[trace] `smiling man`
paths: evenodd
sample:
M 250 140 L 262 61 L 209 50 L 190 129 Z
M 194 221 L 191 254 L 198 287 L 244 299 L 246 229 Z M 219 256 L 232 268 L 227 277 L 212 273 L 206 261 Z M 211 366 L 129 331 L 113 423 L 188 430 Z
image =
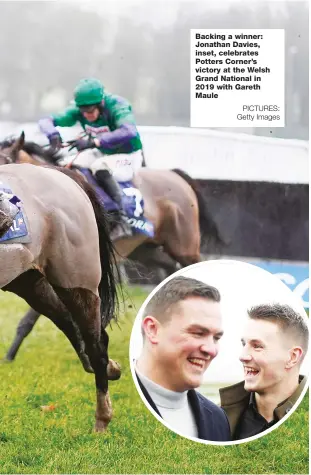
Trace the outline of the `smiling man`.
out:
M 218 343 L 223 333 L 220 309 L 220 295 L 217 289 L 194 279 L 183 277 L 177 277 L 172 279 L 157 292 L 146 306 L 142 320 L 143 350 L 136 364 L 136 373 L 139 384 L 148 403 L 167 423 L 170 427 L 184 435 L 212 441 L 225 441 L 230 440 L 230 432 L 228 420 L 223 410 L 194 390 L 202 384 L 204 373 L 218 353 Z
M 244 368 L 245 381 L 220 390 L 221 405 L 226 412 L 229 419 L 231 431 L 234 440 L 244 439 L 262 432 L 272 426 L 288 413 L 300 396 L 306 383 L 306 377 L 299 375 L 300 367 L 308 348 L 308 327 L 304 318 L 287 305 L 272 304 L 253 307 L 248 313 L 249 317 L 241 340 L 243 349 L 240 358 Z

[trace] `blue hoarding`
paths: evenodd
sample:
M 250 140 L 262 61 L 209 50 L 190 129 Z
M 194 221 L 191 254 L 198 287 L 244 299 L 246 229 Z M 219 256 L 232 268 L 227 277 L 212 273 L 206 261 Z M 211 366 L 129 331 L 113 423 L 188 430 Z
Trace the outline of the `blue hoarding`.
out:
M 301 262 L 297 263 L 285 261 L 279 261 L 249 260 L 249 264 L 250 263 L 259 267 L 275 275 L 281 279 L 293 292 L 301 298 L 303 304 L 305 309 L 309 309 L 309 267 L 308 263 Z

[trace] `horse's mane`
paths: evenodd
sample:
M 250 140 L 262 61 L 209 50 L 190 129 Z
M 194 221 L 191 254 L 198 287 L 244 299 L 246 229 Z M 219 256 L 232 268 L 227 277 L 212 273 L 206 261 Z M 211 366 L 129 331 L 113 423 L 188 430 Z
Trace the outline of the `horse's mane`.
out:
M 28 141 L 25 141 L 22 147 L 22 150 L 31 155 L 37 155 L 42 158 L 47 162 L 51 164 L 55 164 L 55 157 L 57 153 L 52 151 L 48 148 L 45 148 L 34 142 Z M 0 149 L 9 148 L 14 144 L 17 139 L 17 137 L 13 135 L 7 137 L 2 141 L 0 143 Z
M 46 149 L 34 142 L 25 142 L 22 148 L 24 151 L 31 155 L 37 155 L 47 161 L 48 163 L 55 164 L 55 157 L 57 153 L 50 150 L 52 149 L 47 148 Z
M 16 140 L 16 137 L 12 135 L 11 135 L 7 137 L 2 141 L 0 143 L 0 149 L 2 149 L 6 148 L 11 147 Z

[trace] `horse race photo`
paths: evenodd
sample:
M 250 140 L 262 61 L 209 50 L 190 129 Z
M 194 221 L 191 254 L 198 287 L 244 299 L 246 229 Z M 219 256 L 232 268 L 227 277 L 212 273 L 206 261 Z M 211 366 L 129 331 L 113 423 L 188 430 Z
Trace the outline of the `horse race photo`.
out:
M 0 1 L 0 301 L 0 474 L 126 474 L 306 474 L 309 466 L 308 374 L 309 370 L 309 191 L 308 182 L 309 142 L 308 1 L 185 0 L 90 0 Z

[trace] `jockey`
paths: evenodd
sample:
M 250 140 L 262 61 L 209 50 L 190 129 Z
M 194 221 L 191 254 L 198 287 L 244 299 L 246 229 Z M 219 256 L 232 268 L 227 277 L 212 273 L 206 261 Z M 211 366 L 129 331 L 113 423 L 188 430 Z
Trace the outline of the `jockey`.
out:
M 79 122 L 84 130 L 88 134 L 88 138 L 82 138 L 69 142 L 80 152 L 75 161 L 75 165 L 90 169 L 94 176 L 107 193 L 118 205 L 124 230 L 127 235 L 132 235 L 122 203 L 122 192 L 117 181 L 128 181 L 132 179 L 135 171 L 141 167 L 143 158 L 142 153 L 142 144 L 136 126 L 131 106 L 128 101 L 121 97 L 106 92 L 101 82 L 93 77 L 80 80 L 74 91 L 75 105 L 71 105 L 62 113 L 41 119 L 38 124 L 41 130 L 47 137 L 51 146 L 56 152 L 62 147 L 62 139 L 56 126 L 65 127 L 70 127 Z

